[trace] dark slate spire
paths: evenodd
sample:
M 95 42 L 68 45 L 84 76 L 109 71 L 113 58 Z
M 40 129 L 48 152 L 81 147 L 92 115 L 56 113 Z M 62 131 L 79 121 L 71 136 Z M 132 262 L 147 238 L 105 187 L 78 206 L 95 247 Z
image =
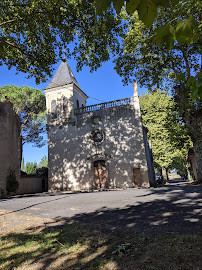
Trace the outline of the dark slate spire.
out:
M 73 83 L 77 85 L 80 88 L 78 83 L 67 61 L 65 62 L 62 61 L 55 75 L 52 80 L 47 87 L 44 88 L 44 90 L 47 90 L 52 88 L 59 87 Z

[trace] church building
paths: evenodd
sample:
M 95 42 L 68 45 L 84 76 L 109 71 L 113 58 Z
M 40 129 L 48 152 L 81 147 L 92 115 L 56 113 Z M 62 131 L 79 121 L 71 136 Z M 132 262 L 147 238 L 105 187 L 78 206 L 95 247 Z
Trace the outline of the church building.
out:
M 46 96 L 47 116 L 48 144 L 49 186 L 49 191 L 66 190 L 90 190 L 94 189 L 99 190 L 107 189 L 155 186 L 155 180 L 152 155 L 150 144 L 147 139 L 147 130 L 143 127 L 142 123 L 139 100 L 137 90 L 137 84 L 134 82 L 134 93 L 132 97 L 94 105 L 86 106 L 86 101 L 88 97 L 81 89 L 68 63 L 69 62 L 62 62 L 51 82 L 44 90 Z

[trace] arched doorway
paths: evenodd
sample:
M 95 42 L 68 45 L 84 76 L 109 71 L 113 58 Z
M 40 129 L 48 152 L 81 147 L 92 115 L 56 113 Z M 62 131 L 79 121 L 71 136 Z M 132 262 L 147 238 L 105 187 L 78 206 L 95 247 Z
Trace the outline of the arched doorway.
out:
M 94 162 L 94 176 L 95 188 L 99 190 L 102 189 L 104 189 L 108 187 L 107 174 L 106 162 L 103 160 L 98 160 Z
M 142 181 L 141 172 L 140 168 L 133 168 L 133 175 L 135 187 L 136 187 L 140 188 L 142 185 Z

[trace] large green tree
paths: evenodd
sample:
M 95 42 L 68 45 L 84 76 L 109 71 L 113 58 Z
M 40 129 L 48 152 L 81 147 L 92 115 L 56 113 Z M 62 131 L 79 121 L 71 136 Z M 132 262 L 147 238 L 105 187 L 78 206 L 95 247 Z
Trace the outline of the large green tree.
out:
M 10 68 L 15 65 L 17 70 L 27 72 L 32 76 L 36 77 L 37 82 L 45 80 L 52 72 L 51 66 L 62 56 L 62 51 L 65 47 L 67 57 L 73 56 L 77 62 L 77 70 L 81 69 L 83 65 L 89 65 L 93 71 L 101 66 L 102 62 L 109 60 L 110 54 L 114 56 L 115 68 L 120 76 L 122 76 L 125 83 L 136 80 L 141 85 L 146 85 L 150 88 L 163 85 L 168 88 L 173 89 L 173 94 L 182 117 L 189 128 L 194 144 L 200 177 L 202 178 L 202 137 L 201 102 L 202 88 L 200 67 L 201 39 L 201 21 L 202 5 L 200 0 L 187 0 L 183 1 L 173 0 L 169 1 L 161 0 L 126 0 L 126 10 L 122 8 L 125 1 L 109 0 L 105 1 L 99 0 L 68 0 L 48 1 L 32 0 L 7 0 L 0 3 L 0 63 L 5 64 Z M 73 42 L 73 50 L 68 46 Z
M 92 0 L 59 0 L 55 1 L 49 0 L 45 1 L 37 0 L 6 0 L 0 2 L 0 64 L 5 64 L 10 68 L 14 65 L 18 71 L 26 72 L 30 76 L 34 76 L 37 82 L 43 81 L 52 74 L 52 67 L 63 55 L 63 50 L 65 47 L 67 56 L 73 55 L 77 60 L 77 66 L 79 70 L 83 64 L 95 67 L 100 66 L 102 62 L 108 60 L 110 50 L 115 53 L 118 48 L 118 37 L 120 20 L 114 16 L 112 8 L 97 16 L 95 4 Z M 74 47 L 71 52 L 69 46 L 74 40 Z
M 2 101 L 6 99 L 10 101 L 13 104 L 15 112 L 19 115 L 21 122 L 21 133 L 22 145 L 25 143 L 32 143 L 36 146 L 40 147 L 45 144 L 45 140 L 44 136 L 46 131 L 45 120 L 46 107 L 44 94 L 38 89 L 33 89 L 29 87 L 25 86 L 19 87 L 10 85 L 12 86 L 4 86 L 0 87 L 0 98 Z
M 77 61 L 77 68 L 79 69 L 84 65 L 89 65 L 93 70 L 100 66 L 102 62 L 109 59 L 110 53 L 115 54 L 119 53 L 119 46 L 126 30 L 127 33 L 133 21 L 134 11 L 143 23 L 150 35 L 155 35 L 154 42 L 158 45 L 166 43 L 167 47 L 173 47 L 175 39 L 182 44 L 186 43 L 191 44 L 199 34 L 199 18 L 192 13 L 193 9 L 187 10 L 191 7 L 198 4 L 198 14 L 200 14 L 199 0 L 186 0 L 182 1 L 176 0 L 140 0 L 108 0 L 104 1 L 100 0 L 61 0 L 55 1 L 49 0 L 45 1 L 35 0 L 6 0 L 0 3 L 0 64 L 6 64 L 9 68 L 15 66 L 18 71 L 28 72 L 30 76 L 35 76 L 38 82 L 51 74 L 53 65 L 62 57 L 63 49 L 65 47 L 67 56 L 73 55 Z M 182 18 L 183 9 L 190 12 L 186 18 Z M 70 52 L 69 46 L 73 41 L 73 48 Z M 124 17 L 122 10 L 126 11 Z M 179 13 L 174 13 L 178 9 Z M 165 18 L 165 14 L 170 15 Z M 161 21 L 159 25 L 159 17 Z
M 152 143 L 152 151 L 153 151 L 155 167 L 163 173 L 164 180 L 167 180 L 167 171 L 175 168 L 176 162 L 178 160 L 178 166 L 182 166 L 182 171 L 185 167 L 188 150 L 192 143 L 187 131 L 185 124 L 180 121 L 179 113 L 175 110 L 175 103 L 173 99 L 169 96 L 167 92 L 163 92 L 156 90 L 152 93 L 147 93 L 141 96 L 140 100 L 142 117 L 144 126 L 148 127 L 148 136 Z
M 194 146 L 198 168 L 198 175 L 200 180 L 202 180 L 202 126 L 201 87 L 200 57 L 201 49 L 201 21 L 202 5 L 200 1 L 196 0 L 190 0 L 183 4 L 178 4 L 174 8 L 159 12 L 155 23 L 148 29 L 139 18 L 138 14 L 134 13 L 132 17 L 125 14 L 125 20 L 127 29 L 123 37 L 123 44 L 122 51 L 115 60 L 116 69 L 119 75 L 123 77 L 124 82 L 127 83 L 135 79 L 142 85 L 146 86 L 151 90 L 156 87 L 160 87 L 172 91 L 178 110 L 181 116 L 181 120 L 185 123 L 189 130 Z M 192 34 L 192 41 L 185 36 L 187 32 Z
M 35 162 L 27 162 L 25 168 L 24 172 L 28 175 L 36 175 L 37 169 L 37 163 Z
M 48 159 L 46 155 L 44 155 L 41 159 L 38 165 L 38 168 L 44 168 L 48 167 Z

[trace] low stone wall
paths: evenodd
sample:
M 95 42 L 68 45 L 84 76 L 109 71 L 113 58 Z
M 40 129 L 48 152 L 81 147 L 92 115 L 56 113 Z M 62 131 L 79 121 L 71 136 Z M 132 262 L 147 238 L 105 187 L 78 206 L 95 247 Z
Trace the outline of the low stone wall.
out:
M 24 194 L 39 193 L 48 191 L 48 181 L 47 177 L 28 176 L 27 176 L 24 176 L 20 178 L 19 183 L 19 189 L 17 193 L 20 194 Z

